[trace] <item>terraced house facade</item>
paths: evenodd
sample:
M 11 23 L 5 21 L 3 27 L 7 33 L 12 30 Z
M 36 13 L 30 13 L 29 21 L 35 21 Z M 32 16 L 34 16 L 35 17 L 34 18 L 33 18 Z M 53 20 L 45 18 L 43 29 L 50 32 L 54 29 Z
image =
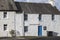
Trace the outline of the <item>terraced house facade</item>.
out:
M 11 37 L 10 31 L 13 30 L 17 31 L 15 32 L 16 34 L 16 36 L 60 36 L 60 13 L 55 6 L 50 5 L 52 4 L 42 3 L 33 3 L 19 2 L 14 2 L 14 0 L 0 0 L 2 3 L 0 3 L 0 37 Z

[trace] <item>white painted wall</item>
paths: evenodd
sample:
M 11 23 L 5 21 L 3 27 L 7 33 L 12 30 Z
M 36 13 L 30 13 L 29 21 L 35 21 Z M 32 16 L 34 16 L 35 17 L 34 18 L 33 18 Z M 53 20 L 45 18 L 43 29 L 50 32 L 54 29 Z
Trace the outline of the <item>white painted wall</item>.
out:
M 38 15 L 39 14 L 28 14 L 28 20 L 29 24 L 39 24 Z
M 24 24 L 23 26 L 24 17 L 22 13 L 17 13 L 15 17 L 16 17 L 16 35 L 19 36 L 24 36 Z
M 25 33 L 25 36 L 38 36 L 38 26 L 41 25 L 42 25 L 42 36 L 47 36 L 47 31 L 52 31 L 56 33 L 58 34 L 56 35 L 54 33 L 54 37 L 55 36 L 60 36 L 60 26 L 59 28 L 60 24 L 60 15 L 55 15 L 55 20 L 52 21 L 52 15 L 50 14 L 42 14 L 42 20 L 40 22 L 38 19 L 38 14 L 28 14 L 28 21 L 25 22 L 25 25 L 28 26 L 28 32 Z M 44 25 L 45 26 L 47 27 L 47 30 L 43 30 Z
M 28 19 L 29 20 L 25 21 L 25 26 L 28 26 L 28 32 L 25 33 L 25 36 L 38 36 L 38 25 L 39 23 L 38 18 L 38 14 L 28 14 Z
M 47 36 L 47 31 L 52 31 L 58 34 L 53 36 L 60 36 L 60 15 L 55 15 L 55 20 L 52 21 L 51 17 L 52 19 L 51 15 L 52 16 L 51 14 L 47 15 L 49 14 L 43 14 L 42 17 L 42 21 L 40 21 L 40 25 L 44 26 L 42 27 L 46 26 L 47 28 L 47 30 L 43 30 L 42 33 L 43 31 L 43 36 Z
M 55 15 L 55 20 L 54 24 L 55 24 L 54 28 L 54 32 L 57 32 L 58 36 L 60 36 L 60 15 Z
M 7 13 L 8 15 L 6 16 L 8 16 L 5 20 L 3 17 L 3 11 L 1 11 L 0 14 L 0 37 L 6 37 L 6 36 L 10 37 L 11 36 L 9 32 L 9 31 L 17 29 L 16 30 L 16 35 L 19 36 L 24 36 L 24 26 L 28 26 L 28 32 L 25 32 L 25 36 L 38 36 L 38 26 L 42 25 L 42 36 L 47 36 L 47 31 L 52 31 L 56 33 L 57 33 L 57 35 L 53 34 L 56 36 L 60 36 L 60 15 L 55 15 L 55 20 L 52 21 L 51 17 L 52 18 L 51 16 L 53 15 L 49 14 L 42 14 L 42 20 L 40 22 L 38 18 L 39 16 L 39 14 L 28 14 L 28 20 L 24 22 L 24 18 L 23 13 L 18 13 L 11 11 L 13 12 L 9 11 Z M 5 32 L 3 29 L 3 24 L 8 24 L 7 29 Z M 47 30 L 43 30 L 44 25 L 45 26 L 47 27 Z M 7 32 L 7 30 L 8 30 L 8 31 Z
M 14 29 L 14 14 L 16 13 L 12 11 L 12 12 L 10 12 L 8 10 L 7 15 L 8 17 L 7 18 L 3 18 L 3 11 L 0 11 L 0 37 L 4 37 L 4 36 L 11 36 L 9 32 L 11 30 Z M 3 26 L 4 24 L 7 24 L 7 30 L 5 31 L 3 29 L 5 28 Z M 7 31 L 8 30 L 8 31 Z
M 49 14 L 43 14 L 42 16 L 42 20 L 40 21 L 40 25 L 42 25 L 42 27 L 46 26 L 47 28 L 47 30 L 43 30 L 42 28 L 42 34 L 43 36 L 47 36 L 47 31 L 53 31 L 53 29 L 51 21 L 51 15 Z

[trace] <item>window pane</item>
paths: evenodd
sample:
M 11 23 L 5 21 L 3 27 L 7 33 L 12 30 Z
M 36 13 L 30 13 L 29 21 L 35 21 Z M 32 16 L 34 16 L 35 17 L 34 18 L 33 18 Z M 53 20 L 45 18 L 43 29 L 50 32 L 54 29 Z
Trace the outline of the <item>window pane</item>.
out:
M 39 20 L 41 20 L 41 14 L 39 14 Z
M 24 21 L 26 21 L 28 16 L 27 14 L 24 14 Z
M 52 20 L 54 20 L 54 14 L 52 14 Z
M 28 30 L 28 26 L 24 26 L 24 32 L 27 32 Z
M 43 29 L 46 30 L 47 29 L 45 25 Z
M 7 24 L 4 24 L 4 31 L 7 30 Z
M 8 17 L 7 16 L 7 12 L 4 12 L 4 18 Z

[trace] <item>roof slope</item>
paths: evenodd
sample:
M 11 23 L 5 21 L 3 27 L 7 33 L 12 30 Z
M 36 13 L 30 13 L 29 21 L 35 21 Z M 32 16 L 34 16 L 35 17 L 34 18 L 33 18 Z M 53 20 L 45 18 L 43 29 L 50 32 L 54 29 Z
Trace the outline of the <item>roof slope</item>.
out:
M 14 0 L 0 0 L 0 11 L 3 10 L 17 10 L 16 6 L 15 5 Z
M 36 13 L 47 14 L 51 14 L 51 13 L 55 14 L 59 14 L 59 12 L 56 7 L 52 7 L 52 5 L 45 3 L 33 3 L 21 2 L 15 2 L 16 5 L 18 9 L 24 11 L 26 13 Z

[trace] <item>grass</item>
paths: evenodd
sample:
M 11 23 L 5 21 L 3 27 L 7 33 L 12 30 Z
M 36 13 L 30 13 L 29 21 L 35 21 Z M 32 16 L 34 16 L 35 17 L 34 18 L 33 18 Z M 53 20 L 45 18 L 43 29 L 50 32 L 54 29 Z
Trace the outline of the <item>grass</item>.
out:
M 20 39 L 21 40 L 21 39 L 26 40 L 38 40 L 36 39 L 41 40 L 45 40 L 43 39 L 47 40 L 51 39 L 51 40 L 55 39 L 53 40 L 57 39 L 56 40 L 60 39 L 60 36 L 55 36 L 51 37 L 45 36 L 47 37 L 42 36 L 44 37 L 32 36 L 19 36 L 17 37 L 0 37 L 0 39 L 5 39 L 9 40 L 7 39 L 12 40 L 16 40 Z
M 42 37 L 34 36 L 20 36 L 16 37 L 0 37 L 0 39 L 6 38 L 4 39 L 8 38 L 6 39 L 14 39 L 14 38 L 18 39 L 22 38 L 20 39 L 36 39 L 43 38 L 41 39 L 46 38 L 44 39 L 51 38 L 60 38 L 60 36 L 49 37 L 47 36 L 43 37 L 45 36 Z
M 41 38 L 50 38 L 52 37 L 42 36 L 44 37 L 32 36 L 20 36 L 15 38 L 23 38 L 30 39 Z
M 16 38 L 22 38 L 31 39 L 40 38 L 37 36 L 20 36 Z
M 42 38 L 51 38 L 60 37 L 60 36 L 52 36 L 54 37 L 50 36 L 51 37 L 45 36 L 41 37 L 35 36 L 20 36 L 15 38 L 22 38 L 31 39 Z

